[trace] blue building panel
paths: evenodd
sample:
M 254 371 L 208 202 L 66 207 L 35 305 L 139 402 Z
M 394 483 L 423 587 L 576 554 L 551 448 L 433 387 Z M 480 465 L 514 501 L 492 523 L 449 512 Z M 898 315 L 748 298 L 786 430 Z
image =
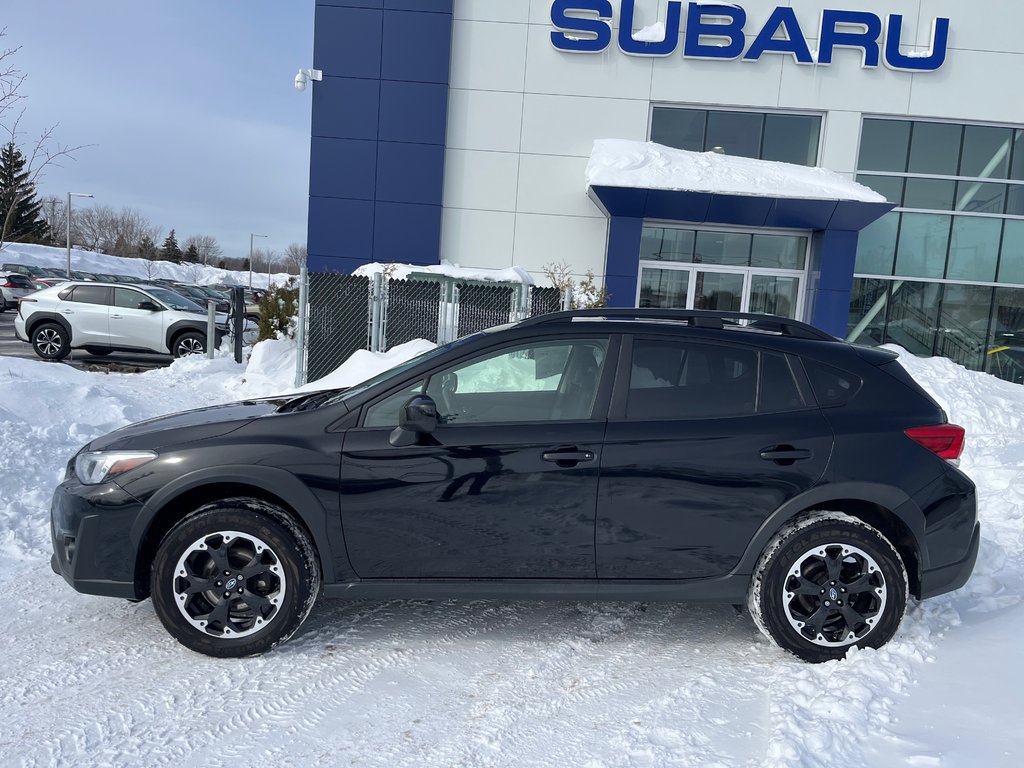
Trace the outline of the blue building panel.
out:
M 308 253 L 326 257 L 341 257 L 362 259 L 365 264 L 365 255 L 373 251 L 374 221 L 374 202 L 336 198 L 311 197 L 309 203 L 309 219 L 318 223 L 316 227 L 310 227 L 308 238 Z
M 376 141 L 378 136 L 381 82 L 375 79 L 326 77 L 313 88 L 312 137 L 343 138 Z
M 382 142 L 377 142 L 377 170 L 375 199 L 379 201 L 439 205 L 441 201 L 444 158 L 444 147 L 435 145 Z
M 398 262 L 425 265 L 438 263 L 437 254 L 439 250 L 442 206 L 405 203 L 395 203 L 378 201 L 375 205 L 374 226 L 374 253 L 376 260 L 383 262 Z
M 350 8 L 384 9 L 384 0 L 316 0 L 316 6 L 326 6 Z
M 385 80 L 380 82 L 379 140 L 383 141 L 445 145 L 447 117 L 447 85 L 432 83 L 419 83 Z
M 335 197 L 370 200 L 375 198 L 377 171 L 376 142 L 350 139 L 339 139 L 314 137 L 311 141 L 311 155 L 317 159 L 310 168 L 310 195 L 316 197 Z
M 323 71 L 326 76 L 380 79 L 381 73 L 383 30 L 383 11 L 365 8 L 341 7 L 318 5 L 315 14 L 313 67 Z
M 452 26 L 451 13 L 427 13 L 402 10 L 385 10 L 381 75 L 383 79 L 411 82 L 427 82 L 448 85 Z
M 453 7 L 453 0 L 383 0 L 385 9 L 394 10 L 420 11 L 447 14 L 451 14 Z M 501 0 L 487 0 L 491 2 L 497 2 Z

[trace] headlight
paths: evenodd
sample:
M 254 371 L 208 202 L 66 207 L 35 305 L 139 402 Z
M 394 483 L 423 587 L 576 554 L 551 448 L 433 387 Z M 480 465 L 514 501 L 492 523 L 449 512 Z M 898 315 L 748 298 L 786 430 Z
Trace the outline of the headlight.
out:
M 75 458 L 75 474 L 80 482 L 87 485 L 100 484 L 114 477 L 151 461 L 157 457 L 157 453 L 150 451 L 102 451 L 81 453 Z

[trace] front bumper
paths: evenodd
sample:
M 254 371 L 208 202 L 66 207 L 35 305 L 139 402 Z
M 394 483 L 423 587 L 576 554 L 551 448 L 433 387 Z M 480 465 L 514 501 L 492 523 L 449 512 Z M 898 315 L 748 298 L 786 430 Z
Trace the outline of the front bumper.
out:
M 63 482 L 54 492 L 51 508 L 52 569 L 79 592 L 104 596 L 138 599 L 146 597 L 144 585 L 136 577 L 137 551 L 131 540 L 131 528 L 142 507 L 142 503 L 113 483 L 91 486 L 83 485 L 73 479 Z

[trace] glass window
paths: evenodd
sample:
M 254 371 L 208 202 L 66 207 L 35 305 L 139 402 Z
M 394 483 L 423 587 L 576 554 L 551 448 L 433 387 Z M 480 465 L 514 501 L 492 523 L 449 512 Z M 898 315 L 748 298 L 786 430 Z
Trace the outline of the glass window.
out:
M 105 286 L 82 284 L 74 287 L 72 294 L 67 300 L 82 303 L 100 305 L 109 305 L 109 288 Z
M 949 237 L 950 216 L 946 215 L 911 213 L 903 213 L 901 220 L 895 269 L 895 274 L 903 276 L 940 278 L 944 276 Z
M 912 173 L 943 175 L 956 175 L 961 142 L 962 126 L 957 124 L 921 122 L 915 122 L 912 129 L 909 161 L 907 170 Z
M 949 180 L 914 178 L 907 178 L 902 207 L 914 209 L 952 210 L 953 206 L 956 182 Z
M 1005 213 L 1009 215 L 1024 216 L 1024 185 L 1008 185 Z
M 800 280 L 795 277 L 788 277 L 753 274 L 751 278 L 749 305 L 749 312 L 776 315 L 795 319 L 796 313 Z
M 709 231 L 699 231 L 696 237 L 694 262 L 698 263 L 739 266 L 748 266 L 750 262 L 751 240 L 751 234 L 729 232 Z
M 968 125 L 964 128 L 962 153 L 959 176 L 1004 179 L 1008 174 L 1012 137 L 1012 131 L 1008 128 Z
M 991 315 L 989 344 L 986 351 L 984 369 L 1004 379 L 1018 383 L 1024 383 L 1024 289 L 1008 288 L 995 289 Z
M 884 196 L 886 200 L 899 206 L 903 200 L 904 177 L 879 176 L 860 174 L 857 177 L 857 182 L 869 187 Z M 950 201 L 952 198 L 952 191 L 950 194 Z
M 800 270 L 804 269 L 807 247 L 807 241 L 806 237 L 779 235 L 765 235 L 755 234 L 752 238 L 750 265 L 755 267 Z
M 412 397 L 423 392 L 424 381 L 420 380 L 414 384 L 388 396 L 370 406 L 367 410 L 363 426 L 367 428 L 387 428 L 392 429 L 398 426 L 402 406 Z
M 938 332 L 935 354 L 951 359 L 974 370 L 981 369 L 988 335 L 988 327 L 993 287 L 946 284 L 943 291 L 941 309 L 938 320 Z
M 998 277 L 998 282 L 1024 284 L 1024 220 L 1005 220 L 1000 254 Z
M 657 108 L 653 110 L 651 132 L 651 140 L 662 145 L 699 152 L 704 150 L 705 125 L 707 112 L 703 110 L 698 110 L 671 108 Z
M 898 344 L 917 356 L 930 356 L 934 354 L 938 312 L 941 299 L 942 283 L 904 281 L 899 280 L 892 283 L 889 302 L 885 341 Z
M 814 360 L 804 359 L 804 365 L 814 393 L 819 405 L 823 407 L 841 405 L 850 401 L 858 392 L 862 383 L 858 376 Z
M 817 163 L 820 126 L 820 118 L 815 116 L 780 114 L 765 114 L 761 159 L 785 162 L 814 167 Z
M 740 311 L 744 284 L 744 275 L 739 273 L 711 272 L 698 271 L 695 275 L 695 286 L 694 307 L 701 310 Z
M 431 376 L 426 391 L 436 402 L 442 424 L 463 424 L 587 419 L 591 416 L 607 348 L 607 341 L 602 339 L 582 339 L 530 344 L 476 358 Z
M 144 301 L 152 301 L 151 299 L 138 291 L 122 288 L 114 288 L 114 295 L 113 306 L 124 308 L 138 309 L 139 304 Z
M 995 279 L 1002 223 L 998 218 L 954 216 L 950 244 L 947 278 L 957 280 L 967 280 L 980 282 L 991 281 Z
M 892 281 L 866 278 L 855 278 L 853 283 L 848 321 L 847 341 L 875 346 L 884 343 L 886 311 L 889 297 L 889 287 Z
M 670 270 L 643 268 L 641 272 L 641 285 L 639 302 L 638 306 L 642 308 L 686 308 L 689 278 L 689 271 L 683 270 Z
M 862 170 L 905 172 L 907 168 L 907 160 L 911 129 L 910 121 L 874 119 L 863 120 L 858 167 Z
M 961 211 L 996 214 L 1002 214 L 1004 210 L 1004 204 L 1006 192 L 1006 185 L 965 181 L 960 181 L 957 185 L 957 195 L 956 210 Z
M 641 260 L 653 260 L 683 262 L 692 262 L 693 258 L 695 234 L 694 230 L 654 227 L 644 227 L 641 242 Z
M 764 116 L 756 113 L 721 111 L 710 111 L 708 115 L 704 150 L 709 151 L 720 151 L 727 155 L 755 158 L 760 157 L 762 127 Z
M 693 343 L 674 340 L 641 340 L 634 342 L 630 384 L 627 399 L 626 418 L 637 420 L 690 419 L 714 417 L 744 416 L 754 413 L 757 388 L 758 354 L 750 350 L 719 345 Z
M 892 275 L 901 213 L 890 212 L 874 222 L 859 233 L 858 241 L 855 272 L 859 274 L 869 274 Z
M 1014 132 L 1009 178 L 1017 180 L 1024 180 L 1024 129 L 1016 129 Z
M 787 359 L 783 356 L 769 353 L 762 353 L 761 384 L 757 407 L 757 412 L 782 412 L 801 409 L 805 404 L 795 380 Z

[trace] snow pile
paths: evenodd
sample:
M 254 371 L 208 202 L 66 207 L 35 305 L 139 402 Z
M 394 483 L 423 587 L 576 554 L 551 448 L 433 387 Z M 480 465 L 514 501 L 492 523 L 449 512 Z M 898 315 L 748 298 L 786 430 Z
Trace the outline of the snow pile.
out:
M 871 189 L 826 169 L 705 152 L 701 153 L 671 148 L 654 143 L 615 139 L 595 140 L 586 171 L 587 186 L 606 186 L 806 199 L 846 200 L 884 203 L 886 198 Z
M 469 601 L 323 602 L 299 637 L 267 656 L 226 662 L 206 659 L 181 649 L 164 633 L 149 604 L 77 595 L 49 570 L 48 498 L 68 459 L 85 441 L 126 423 L 182 409 L 290 390 L 295 350 L 287 340 L 257 344 L 246 368 L 226 357 L 181 359 L 168 368 L 134 375 L 90 373 L 57 364 L 0 357 L 0 614 L 7 616 L 5 663 L 0 670 L 0 748 L 11 764 L 274 764 L 391 766 L 658 765 L 878 766 L 882 765 L 1017 766 L 1024 749 L 1019 723 L 1024 715 L 1024 668 L 1019 651 L 1024 615 L 1024 389 L 937 359 L 900 358 L 903 364 L 969 433 L 962 468 L 977 482 L 984 541 L 976 570 L 965 589 L 911 606 L 897 636 L 881 651 L 852 651 L 845 660 L 810 667 L 794 660 L 759 636 L 749 617 L 727 606 L 624 603 Z M 349 384 L 428 347 L 420 341 L 381 357 L 359 352 L 321 384 Z
M 144 279 L 169 279 L 184 283 L 206 285 L 217 284 L 248 285 L 249 271 L 226 270 L 206 265 L 189 263 L 176 264 L 171 262 L 122 257 L 77 249 L 72 249 L 72 270 L 122 275 Z M 16 243 L 5 243 L 0 251 L 0 263 L 28 265 L 66 270 L 67 265 L 66 249 L 47 246 Z M 277 273 L 268 276 L 265 270 L 252 272 L 253 287 L 266 287 L 270 284 L 283 285 L 292 275 Z
M 533 285 L 534 281 L 530 273 L 521 267 L 515 266 L 503 269 L 477 268 L 465 268 L 443 259 L 439 265 L 418 265 L 399 263 L 372 263 L 360 266 L 352 273 L 360 276 L 371 277 L 375 274 L 382 273 L 391 279 L 404 280 L 413 274 L 424 274 L 448 277 L 469 281 L 500 282 L 520 283 L 526 285 Z
M 659 21 L 633 32 L 632 36 L 635 41 L 642 42 L 661 42 L 665 40 L 666 36 L 666 28 L 664 22 Z

